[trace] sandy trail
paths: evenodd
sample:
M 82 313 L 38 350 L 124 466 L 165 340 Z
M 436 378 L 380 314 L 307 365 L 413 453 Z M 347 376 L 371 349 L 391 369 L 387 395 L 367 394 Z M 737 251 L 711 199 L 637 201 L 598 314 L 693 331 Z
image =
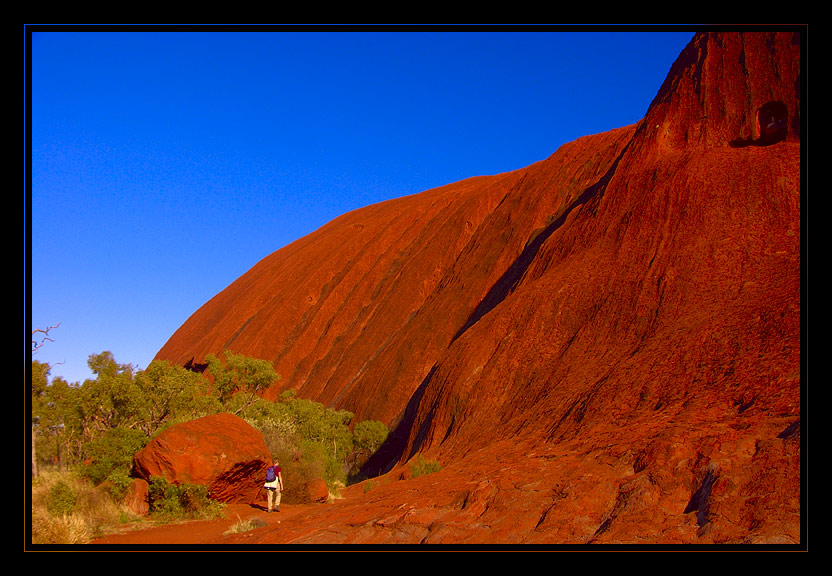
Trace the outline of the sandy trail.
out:
M 144 548 L 156 545 L 163 547 L 183 545 L 203 545 L 218 542 L 230 527 L 240 521 L 258 517 L 269 524 L 279 523 L 304 512 L 310 505 L 281 505 L 280 512 L 267 513 L 264 505 L 236 504 L 227 504 L 225 510 L 225 517 L 211 520 L 198 520 L 132 529 L 116 534 L 108 535 L 94 540 L 89 543 L 95 546 L 123 546 L 127 547 L 140 546 Z

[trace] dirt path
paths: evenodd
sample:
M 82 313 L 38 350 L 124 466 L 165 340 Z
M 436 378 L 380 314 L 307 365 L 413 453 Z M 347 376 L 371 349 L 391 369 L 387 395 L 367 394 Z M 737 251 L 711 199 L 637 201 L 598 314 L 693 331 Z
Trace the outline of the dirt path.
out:
M 144 547 L 156 545 L 163 547 L 182 545 L 191 545 L 210 544 L 218 541 L 229 528 L 240 521 L 252 518 L 258 518 L 269 524 L 279 523 L 303 512 L 309 506 L 301 505 L 281 505 L 280 512 L 268 513 L 263 506 L 254 506 L 247 504 L 228 504 L 225 509 L 225 518 L 210 520 L 197 520 L 142 528 L 140 524 L 134 529 L 96 539 L 89 543 L 93 545 L 114 545 L 116 549 L 120 545 L 128 547 L 137 545 Z

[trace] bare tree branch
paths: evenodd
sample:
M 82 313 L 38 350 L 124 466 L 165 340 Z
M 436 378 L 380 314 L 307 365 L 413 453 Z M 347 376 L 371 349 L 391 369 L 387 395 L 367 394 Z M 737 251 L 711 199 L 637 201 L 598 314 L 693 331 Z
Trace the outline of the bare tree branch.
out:
M 60 322 L 57 325 L 48 327 L 49 328 L 43 329 L 37 328 L 32 331 L 32 354 L 36 353 L 46 342 L 55 342 L 48 335 L 50 330 L 56 329 L 60 326 Z M 40 336 L 35 337 L 36 334 Z

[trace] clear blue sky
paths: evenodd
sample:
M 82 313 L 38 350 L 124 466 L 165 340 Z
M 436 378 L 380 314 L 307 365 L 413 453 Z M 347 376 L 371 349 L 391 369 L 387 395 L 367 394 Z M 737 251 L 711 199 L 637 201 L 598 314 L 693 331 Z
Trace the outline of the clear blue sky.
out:
M 694 34 L 692 28 L 644 32 L 343 32 L 41 32 L 32 35 L 31 138 L 31 222 L 26 222 L 31 269 L 25 265 L 25 291 L 31 295 L 31 310 L 26 309 L 27 330 L 61 324 L 35 358 L 53 365 L 52 374 L 77 383 L 91 376 L 86 365 L 89 354 L 112 351 L 117 361 L 145 368 L 173 332 L 197 309 L 267 255 L 350 210 L 475 176 L 515 170 L 546 158 L 566 142 L 640 121 L 678 55 Z

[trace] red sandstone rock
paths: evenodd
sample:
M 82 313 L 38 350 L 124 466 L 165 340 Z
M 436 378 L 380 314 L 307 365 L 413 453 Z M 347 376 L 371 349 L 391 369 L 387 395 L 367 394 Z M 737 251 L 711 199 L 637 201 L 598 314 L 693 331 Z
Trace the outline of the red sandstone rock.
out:
M 272 460 L 262 435 L 239 417 L 226 413 L 220 413 L 174 426 L 164 431 L 134 456 L 134 469 L 140 477 L 149 480 L 153 477 L 163 477 L 169 482 L 179 484 L 198 484 L 207 486 L 211 497 L 221 502 L 255 502 L 263 484 L 266 469 Z
M 316 503 L 326 503 L 329 497 L 329 491 L 325 482 L 320 479 L 308 481 L 306 488 L 306 495 L 309 502 Z
M 144 479 L 138 478 L 134 478 L 124 498 L 124 504 L 130 511 L 138 516 L 146 516 L 149 511 L 148 491 L 149 485 Z
M 345 543 L 793 543 L 801 541 L 800 462 L 801 376 L 800 47 L 797 33 L 699 33 L 677 60 L 641 123 L 568 143 L 547 159 L 515 172 L 473 179 L 352 212 L 268 257 L 196 312 L 160 351 L 157 357 L 180 363 L 225 349 L 273 360 L 285 386 L 317 400 L 398 426 L 387 462 L 402 466 L 417 453 L 440 460 L 443 471 L 407 480 L 399 467 L 376 481 L 357 504 L 323 508 L 297 524 L 257 533 L 262 542 Z M 770 110 L 784 110 L 781 131 L 766 132 Z

